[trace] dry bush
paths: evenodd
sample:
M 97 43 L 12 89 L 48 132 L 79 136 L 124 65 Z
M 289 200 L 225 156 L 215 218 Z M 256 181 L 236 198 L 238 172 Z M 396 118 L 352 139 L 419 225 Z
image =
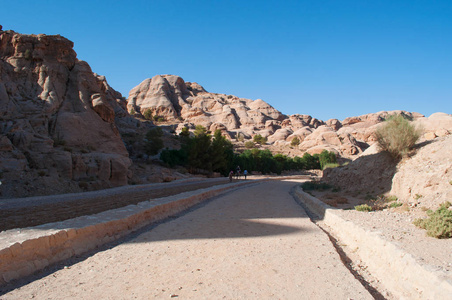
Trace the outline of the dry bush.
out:
M 421 130 L 417 128 L 408 120 L 402 115 L 395 115 L 388 118 L 382 126 L 375 132 L 376 139 L 381 149 L 390 153 L 393 157 L 400 158 L 406 156 L 411 148 L 415 145 L 421 134 Z

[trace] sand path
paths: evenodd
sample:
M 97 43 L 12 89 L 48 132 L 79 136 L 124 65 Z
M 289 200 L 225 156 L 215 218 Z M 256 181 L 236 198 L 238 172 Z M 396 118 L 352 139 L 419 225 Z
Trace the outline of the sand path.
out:
M 312 223 L 302 208 L 296 204 L 289 192 L 297 182 L 291 181 L 271 181 L 240 189 L 216 198 L 197 209 L 155 227 L 106 250 L 98 252 L 79 262 L 59 270 L 3 295 L 0 299 L 163 299 L 173 298 L 184 299 L 374 299 L 346 268 L 325 233 Z

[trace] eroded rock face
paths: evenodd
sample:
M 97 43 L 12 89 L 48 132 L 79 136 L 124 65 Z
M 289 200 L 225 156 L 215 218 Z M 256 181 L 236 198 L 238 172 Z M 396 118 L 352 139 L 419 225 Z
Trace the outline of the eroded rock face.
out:
M 452 196 L 452 136 L 448 136 L 439 138 L 429 142 L 424 146 L 419 149 L 413 157 L 403 160 L 399 164 L 397 170 L 398 170 L 393 179 L 390 193 L 396 196 L 406 202 L 416 205 L 423 206 L 430 209 L 435 209 L 442 203 L 446 201 L 450 201 Z
M 77 60 L 72 42 L 61 36 L 35 35 L 24 35 L 9 31 L 1 31 L 0 39 L 0 146 L 3 150 L 0 154 L 0 168 L 2 172 L 2 197 L 22 196 L 21 189 L 34 189 L 34 178 L 40 177 L 40 188 L 49 181 L 48 191 L 63 191 L 65 187 L 53 187 L 56 177 L 62 182 L 67 181 L 66 185 L 74 187 L 68 191 L 77 190 L 77 183 L 81 181 L 105 187 L 127 184 L 128 169 L 131 163 L 116 125 L 119 118 L 128 116 L 125 99 L 108 85 L 104 77 L 94 74 L 87 63 Z M 38 190 L 35 194 L 42 194 Z
M 146 110 L 150 110 L 153 115 L 161 116 L 171 123 L 177 124 L 178 132 L 184 127 L 192 128 L 196 125 L 201 125 L 212 131 L 220 129 L 224 135 L 232 139 L 240 137 L 251 139 L 258 134 L 267 138 L 269 145 L 277 145 L 279 149 L 289 148 L 293 139 L 297 137 L 301 144 L 293 151 L 314 153 L 318 153 L 324 150 L 332 151 L 343 157 L 354 159 L 362 153 L 375 142 L 374 132 L 387 117 L 394 114 L 402 114 L 419 123 L 428 130 L 430 138 L 449 134 L 449 115 L 436 114 L 432 117 L 426 118 L 420 114 L 403 111 L 385 111 L 347 118 L 341 122 L 336 119 L 331 119 L 326 122 L 307 115 L 298 114 L 286 116 L 262 100 L 251 100 L 229 95 L 210 93 L 197 83 L 185 82 L 182 78 L 172 75 L 158 75 L 152 78 L 144 80 L 141 84 L 131 90 L 129 94 L 127 109 L 143 114 Z

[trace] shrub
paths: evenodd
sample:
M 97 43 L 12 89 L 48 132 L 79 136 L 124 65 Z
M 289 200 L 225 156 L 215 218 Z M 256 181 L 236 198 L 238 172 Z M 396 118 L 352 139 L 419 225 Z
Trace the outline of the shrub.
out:
M 299 145 L 300 143 L 300 141 L 298 137 L 294 137 L 294 139 L 292 139 L 291 144 L 291 146 L 295 147 Z
M 449 210 L 449 208 L 452 204 L 450 202 L 446 202 L 441 204 L 439 208 L 435 211 L 429 210 L 427 211 L 428 219 L 417 219 L 412 223 L 419 227 L 427 230 L 427 235 L 438 238 L 452 238 L 452 210 Z
M 161 116 L 156 115 L 151 118 L 156 122 L 163 122 L 167 120 L 162 116 Z
M 403 204 L 399 202 L 393 202 L 389 204 L 389 207 L 392 208 L 396 208 L 402 206 Z
M 24 58 L 27 60 L 31 60 L 33 58 L 32 53 L 32 51 L 28 49 L 27 49 L 24 54 Z
M 250 149 L 254 148 L 255 146 L 254 142 L 250 141 L 246 141 L 248 142 L 245 142 L 245 148 Z
M 266 137 L 262 137 L 260 134 L 256 134 L 253 138 L 253 141 L 256 143 L 261 144 L 261 145 L 266 143 L 267 142 L 267 138 Z
M 372 207 L 366 204 L 361 204 L 363 205 L 359 205 L 354 207 L 355 209 L 355 210 L 364 212 L 368 212 L 372 211 Z
M 391 195 L 386 198 L 388 202 L 398 201 L 396 200 L 398 200 L 397 196 L 393 195 Z
M 395 115 L 388 118 L 382 126 L 376 131 L 375 136 L 378 144 L 383 151 L 386 151 L 396 158 L 400 158 L 406 156 L 411 148 L 415 145 L 421 134 L 421 130 L 416 128 L 402 115 Z
M 143 115 L 145 119 L 150 120 L 152 120 L 152 111 L 149 109 L 147 109 L 144 113 Z
M 341 166 L 337 163 L 325 163 L 327 164 L 323 165 L 322 170 L 324 170 L 328 168 L 335 168 Z

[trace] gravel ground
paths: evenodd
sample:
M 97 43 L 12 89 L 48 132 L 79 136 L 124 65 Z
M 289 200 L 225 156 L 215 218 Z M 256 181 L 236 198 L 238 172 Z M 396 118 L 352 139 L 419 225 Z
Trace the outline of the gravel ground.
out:
M 452 281 L 452 239 L 439 239 L 427 236 L 426 231 L 413 225 L 413 221 L 418 218 L 427 216 L 421 208 L 417 207 L 410 208 L 406 207 L 392 208 L 370 212 L 361 212 L 353 210 L 340 208 L 351 208 L 355 205 L 363 203 L 363 199 L 358 199 L 344 193 L 336 193 L 336 198 L 347 198 L 347 204 L 339 204 L 337 211 L 345 220 L 351 221 L 362 228 L 380 233 L 384 239 L 396 245 L 414 257 L 421 265 L 425 265 L 429 269 L 442 272 L 444 277 Z M 317 192 L 313 192 L 314 196 L 328 204 L 335 200 L 335 197 L 328 197 L 328 193 Z

